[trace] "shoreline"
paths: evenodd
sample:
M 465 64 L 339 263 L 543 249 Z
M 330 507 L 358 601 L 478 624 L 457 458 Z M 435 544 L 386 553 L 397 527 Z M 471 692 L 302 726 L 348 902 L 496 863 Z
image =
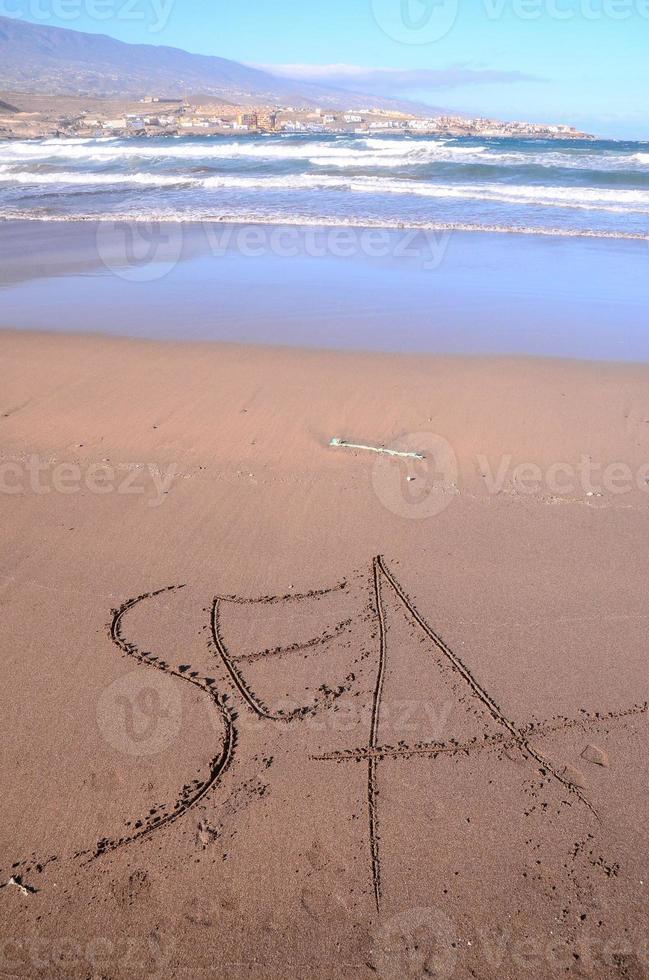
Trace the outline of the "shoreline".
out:
M 612 371 L 631 375 L 649 370 L 649 360 L 606 360 L 556 355 L 482 352 L 448 352 L 377 350 L 362 348 L 341 348 L 275 343 L 245 342 L 207 338 L 203 339 L 184 339 L 177 337 L 164 337 L 136 336 L 126 333 L 82 331 L 62 331 L 40 327 L 28 330 L 0 324 L 0 339 L 28 337 L 45 341 L 80 342 L 90 344 L 113 343 L 154 348 L 158 346 L 167 349 L 175 347 L 189 351 L 210 350 L 215 354 L 220 350 L 243 354 L 247 353 L 263 355 L 293 355 L 297 358 L 338 358 L 342 360 L 397 361 L 404 370 L 422 364 L 431 366 L 444 363 L 480 366 L 521 366 L 533 365 L 550 370 L 559 367 L 582 369 L 586 372 Z
M 107 214 L 101 215 L 37 215 L 27 212 L 13 214 L 0 214 L 0 224 L 30 222 L 47 224 L 82 225 L 95 223 L 125 225 L 153 224 L 186 225 L 200 227 L 213 225 L 217 226 L 252 227 L 258 226 L 283 228 L 343 229 L 395 232 L 402 231 L 508 235 L 529 237 L 632 241 L 649 242 L 649 233 L 619 232 L 600 230 L 589 230 L 497 225 L 473 225 L 466 223 L 379 221 L 373 222 L 368 219 L 351 220 L 274 216 L 253 215 L 249 216 L 221 215 L 196 217 L 176 215 Z

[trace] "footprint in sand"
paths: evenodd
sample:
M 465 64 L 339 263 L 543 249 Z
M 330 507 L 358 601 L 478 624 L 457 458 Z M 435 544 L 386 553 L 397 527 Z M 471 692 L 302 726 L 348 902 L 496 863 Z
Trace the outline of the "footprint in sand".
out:
M 590 743 L 584 750 L 581 755 L 584 760 L 598 766 L 606 768 L 609 766 L 609 760 L 607 754 L 597 746 Z

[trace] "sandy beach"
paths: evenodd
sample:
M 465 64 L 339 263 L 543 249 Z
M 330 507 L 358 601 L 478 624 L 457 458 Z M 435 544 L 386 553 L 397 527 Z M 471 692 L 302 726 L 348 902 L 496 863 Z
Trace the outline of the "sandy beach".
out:
M 649 980 L 649 675 L 647 664 L 649 557 L 649 144 L 646 39 L 649 2 L 399 2 L 211 4 L 185 0 L 6 3 L 0 21 L 0 980 Z
M 0 454 L 3 792 L 0 807 L 1 976 L 32 977 L 552 977 L 641 978 L 647 971 L 647 813 L 646 527 L 649 486 L 649 367 L 642 365 L 498 357 L 442 357 L 152 341 L 6 331 L 1 332 Z M 329 444 L 331 439 L 424 456 L 418 460 Z

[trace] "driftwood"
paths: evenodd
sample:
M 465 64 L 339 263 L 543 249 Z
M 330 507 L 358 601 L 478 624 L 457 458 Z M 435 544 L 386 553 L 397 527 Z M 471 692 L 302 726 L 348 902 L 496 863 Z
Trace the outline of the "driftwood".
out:
M 423 454 L 418 452 L 402 451 L 391 449 L 360 444 L 354 444 L 336 437 L 333 437 L 329 445 L 332 447 L 337 447 L 368 451 L 395 457 L 415 459 L 422 460 L 426 458 Z

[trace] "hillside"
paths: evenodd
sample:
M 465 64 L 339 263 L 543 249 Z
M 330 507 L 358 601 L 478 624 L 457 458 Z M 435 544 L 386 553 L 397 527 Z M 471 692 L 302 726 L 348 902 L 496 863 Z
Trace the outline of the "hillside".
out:
M 105 35 L 83 33 L 66 29 L 37 25 L 11 18 L 0 17 L 0 90 L 111 98 L 137 98 L 152 94 L 162 97 L 209 95 L 238 104 L 276 104 L 349 108 L 372 106 L 397 109 L 412 108 L 410 104 L 277 77 L 261 70 L 219 57 L 192 54 L 177 48 L 163 46 L 126 44 Z

